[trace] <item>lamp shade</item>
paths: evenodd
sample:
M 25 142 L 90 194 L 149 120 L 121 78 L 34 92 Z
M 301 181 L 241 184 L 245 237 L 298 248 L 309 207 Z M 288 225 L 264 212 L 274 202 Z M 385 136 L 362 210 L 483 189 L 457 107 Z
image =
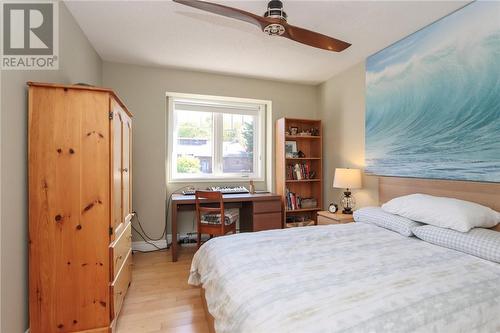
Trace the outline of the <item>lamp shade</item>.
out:
M 336 168 L 335 171 L 333 185 L 334 188 L 345 188 L 354 189 L 361 188 L 361 170 L 359 169 L 340 168 Z

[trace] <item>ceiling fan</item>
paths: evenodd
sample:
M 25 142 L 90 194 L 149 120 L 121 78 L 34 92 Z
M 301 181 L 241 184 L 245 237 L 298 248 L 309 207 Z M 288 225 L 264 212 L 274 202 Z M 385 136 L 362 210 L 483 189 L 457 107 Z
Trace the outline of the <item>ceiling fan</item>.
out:
M 287 15 L 284 11 L 282 1 L 278 0 L 273 0 L 269 1 L 267 10 L 263 16 L 259 16 L 239 9 L 204 1 L 192 0 L 173 0 L 174 2 L 227 17 L 247 22 L 255 25 L 262 29 L 267 35 L 285 37 L 300 43 L 318 48 L 336 52 L 340 52 L 351 46 L 351 44 L 328 36 L 287 24 Z

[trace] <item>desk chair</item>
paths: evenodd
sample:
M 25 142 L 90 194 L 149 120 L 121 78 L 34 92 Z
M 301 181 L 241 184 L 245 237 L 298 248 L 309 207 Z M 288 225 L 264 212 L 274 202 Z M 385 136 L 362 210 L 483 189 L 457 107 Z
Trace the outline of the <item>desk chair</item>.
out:
M 199 248 L 201 244 L 201 234 L 209 234 L 211 239 L 214 236 L 223 236 L 230 232 L 236 233 L 236 222 L 238 218 L 238 212 L 233 210 L 230 212 L 224 210 L 224 204 L 221 192 L 215 191 L 196 191 L 195 194 L 196 216 L 197 224 L 197 247 Z M 221 222 L 221 216 L 225 217 Z

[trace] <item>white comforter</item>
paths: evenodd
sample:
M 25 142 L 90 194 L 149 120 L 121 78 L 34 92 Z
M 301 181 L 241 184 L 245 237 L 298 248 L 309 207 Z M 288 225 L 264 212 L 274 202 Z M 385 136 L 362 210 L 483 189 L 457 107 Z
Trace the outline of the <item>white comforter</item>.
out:
M 264 332 L 268 333 L 295 332 L 500 332 L 500 265 L 455 251 L 436 246 L 414 238 L 408 238 L 379 227 L 362 223 L 353 223 L 344 225 L 320 226 L 240 234 L 212 239 L 201 247 L 193 259 L 189 283 L 193 285 L 202 285 L 205 290 L 209 312 L 214 316 L 216 332 Z

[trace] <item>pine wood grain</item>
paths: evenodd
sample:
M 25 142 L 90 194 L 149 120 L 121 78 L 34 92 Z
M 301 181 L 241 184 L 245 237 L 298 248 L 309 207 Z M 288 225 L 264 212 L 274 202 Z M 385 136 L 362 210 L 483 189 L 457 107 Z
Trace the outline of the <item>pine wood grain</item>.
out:
M 31 87 L 59 88 L 77 90 L 83 90 L 97 92 L 103 92 L 107 93 L 115 99 L 122 107 L 129 117 L 134 117 L 130 111 L 116 93 L 112 89 L 108 88 L 93 86 L 83 85 L 73 84 L 75 85 L 70 85 L 54 83 L 39 82 L 27 81 L 27 85 Z
M 113 99 L 111 99 L 110 104 L 113 120 L 112 118 L 110 130 L 112 141 L 111 147 L 112 165 L 112 205 L 113 203 L 111 216 L 112 239 L 114 239 L 120 233 L 123 226 L 124 219 L 123 210 L 123 193 L 122 189 L 123 177 L 122 145 L 123 141 L 123 111 L 119 104 Z
M 96 237 L 96 235 L 108 235 L 109 197 L 109 184 L 101 179 L 109 179 L 109 140 L 107 129 L 108 95 L 84 90 L 55 89 L 30 86 L 29 113 L 29 202 L 30 302 L 30 317 L 32 332 L 67 332 L 107 326 L 109 321 L 109 259 L 108 253 L 109 237 Z
M 113 132 L 109 115 L 111 100 L 130 123 L 130 116 L 116 100 L 117 96 L 106 89 L 95 88 L 89 89 L 67 85 L 29 83 L 28 151 L 29 167 L 29 296 L 30 333 L 59 332 L 111 332 L 112 311 L 118 313 L 130 280 L 130 260 L 120 260 L 113 266 L 114 252 L 110 247 L 111 237 L 120 237 L 120 233 L 114 232 L 111 236 L 113 198 L 122 198 L 121 193 L 126 189 L 126 196 L 130 198 L 130 175 L 125 186 L 120 182 L 114 195 L 112 176 Z M 130 252 L 130 229 L 118 247 L 117 258 Z M 121 131 L 116 151 L 120 152 L 120 168 L 123 145 Z M 130 151 L 131 126 L 128 126 L 126 152 Z M 112 285 L 116 271 L 123 272 L 121 279 L 120 274 Z M 123 220 L 120 202 L 120 225 L 126 225 Z M 130 201 L 127 201 L 127 211 L 131 211 Z M 128 153 L 126 163 L 132 164 Z M 117 295 L 111 293 L 118 288 Z
M 123 210 L 122 214 L 124 218 L 128 221 L 130 219 L 131 209 L 131 179 L 130 175 L 131 169 L 131 128 L 131 122 L 129 117 L 125 114 L 123 114 L 122 151 L 122 164 L 123 196 L 123 204 L 122 206 Z
M 131 282 L 132 262 L 132 252 L 130 248 L 125 259 L 124 263 L 121 267 L 114 282 L 112 283 L 110 293 L 113 297 L 111 305 L 111 310 L 112 319 L 117 318 L 119 313 L 121 309 L 129 287 Z
M 110 245 L 110 262 L 111 268 L 110 272 L 111 276 L 111 280 L 114 280 L 118 274 L 118 272 L 124 263 L 131 248 L 132 237 L 131 230 L 131 224 L 129 221 L 121 235 L 113 241 Z

